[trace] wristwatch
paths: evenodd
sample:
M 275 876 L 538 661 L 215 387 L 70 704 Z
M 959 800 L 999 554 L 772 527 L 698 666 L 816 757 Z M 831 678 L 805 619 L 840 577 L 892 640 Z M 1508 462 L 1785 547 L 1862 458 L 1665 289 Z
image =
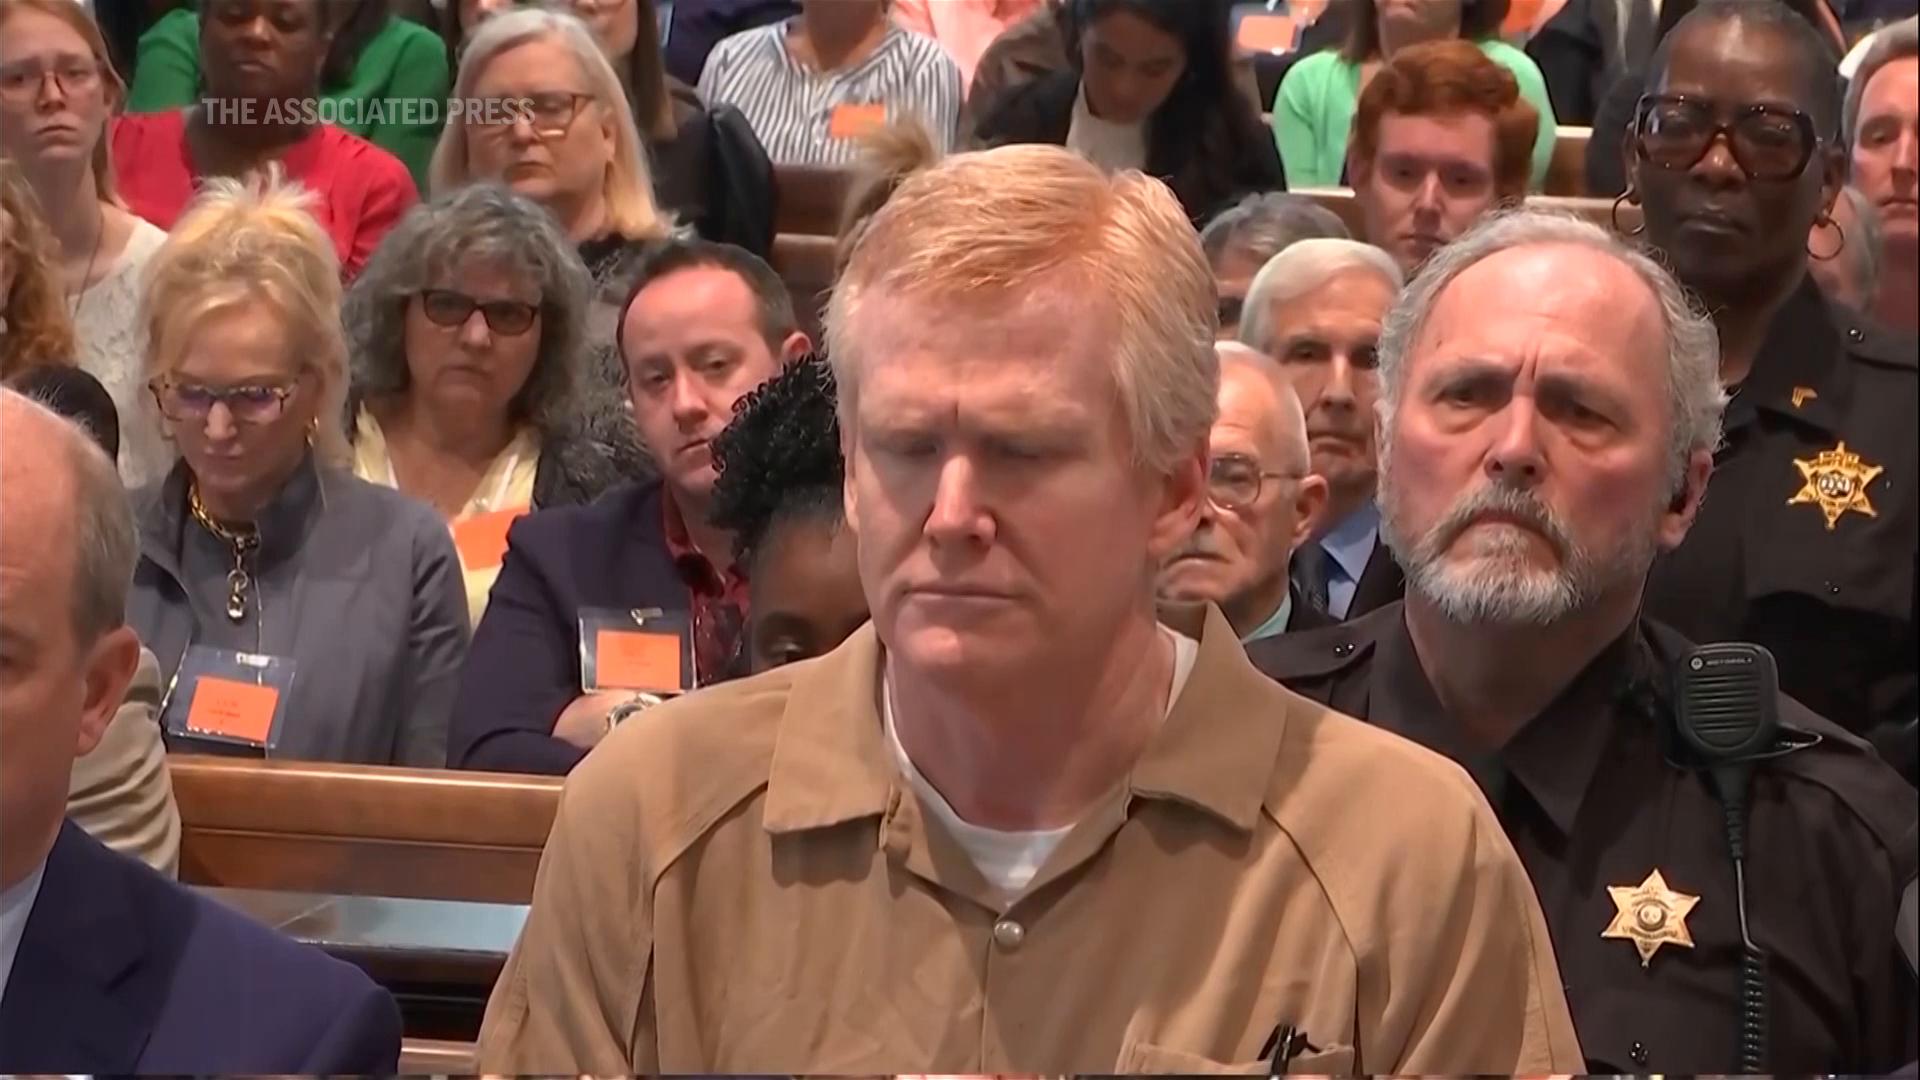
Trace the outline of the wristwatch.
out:
M 632 715 L 661 703 L 666 699 L 662 695 L 642 692 L 635 695 L 611 709 L 607 715 L 607 730 L 610 734 L 618 725 Z

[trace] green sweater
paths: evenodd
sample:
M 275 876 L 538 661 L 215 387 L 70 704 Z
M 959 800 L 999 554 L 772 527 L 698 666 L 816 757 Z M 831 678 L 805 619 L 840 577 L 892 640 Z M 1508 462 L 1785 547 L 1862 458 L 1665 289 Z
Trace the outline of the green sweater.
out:
M 392 15 L 381 29 L 365 46 L 346 84 L 324 88 L 320 110 L 318 117 L 367 140 L 397 156 L 409 169 L 420 191 L 426 192 L 428 167 L 445 118 L 450 76 L 443 41 L 429 29 Z M 189 106 L 198 98 L 200 79 L 197 14 L 185 8 L 170 12 L 153 24 L 139 39 L 136 70 L 126 106 L 130 112 L 157 112 Z
M 1272 122 L 1290 188 L 1340 186 L 1359 89 L 1360 68 L 1334 51 L 1324 51 L 1298 61 L 1284 77 L 1272 109 Z M 1545 82 L 1535 62 L 1520 50 L 1496 39 L 1478 43 L 1486 56 L 1510 70 L 1517 80 L 1520 95 L 1537 109 L 1541 118 L 1533 155 L 1532 182 L 1536 191 L 1543 185 L 1551 162 L 1557 129 Z

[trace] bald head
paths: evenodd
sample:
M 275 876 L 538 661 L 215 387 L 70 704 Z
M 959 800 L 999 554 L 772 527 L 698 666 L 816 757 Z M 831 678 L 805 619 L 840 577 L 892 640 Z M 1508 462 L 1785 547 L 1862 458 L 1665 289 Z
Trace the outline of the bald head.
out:
M 1307 472 L 1309 467 L 1309 446 L 1303 409 L 1295 390 L 1276 361 L 1249 346 L 1235 342 L 1222 342 L 1215 345 L 1220 364 L 1220 420 L 1245 427 L 1261 445 L 1272 470 L 1286 472 Z

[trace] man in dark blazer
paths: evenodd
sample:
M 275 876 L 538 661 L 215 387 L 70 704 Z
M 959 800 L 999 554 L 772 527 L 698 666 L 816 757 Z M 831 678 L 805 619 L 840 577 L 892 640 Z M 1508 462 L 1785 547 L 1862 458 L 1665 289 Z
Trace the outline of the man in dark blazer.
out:
M 449 765 L 458 768 L 565 775 L 621 718 L 648 701 L 632 692 L 584 688 L 580 625 L 583 613 L 654 608 L 689 615 L 694 637 L 694 669 L 702 684 L 733 674 L 746 603 L 744 579 L 734 567 L 732 538 L 705 521 L 715 475 L 708 443 L 726 426 L 739 399 L 810 349 L 783 282 L 766 263 L 738 247 L 694 240 L 662 243 L 643 260 L 622 313 L 618 339 L 640 441 L 659 468 L 661 476 L 611 490 L 592 504 L 541 510 L 512 525 L 507 551 L 470 649 L 449 731 Z
M 384 1073 L 397 1067 L 402 1022 L 392 998 L 355 968 L 288 939 L 164 878 L 135 860 L 109 851 L 63 817 L 73 758 L 96 747 L 138 665 L 140 644 L 123 617 L 137 547 L 131 513 L 112 462 L 74 425 L 10 390 L 0 393 L 0 595 L 0 886 L 0 1073 Z

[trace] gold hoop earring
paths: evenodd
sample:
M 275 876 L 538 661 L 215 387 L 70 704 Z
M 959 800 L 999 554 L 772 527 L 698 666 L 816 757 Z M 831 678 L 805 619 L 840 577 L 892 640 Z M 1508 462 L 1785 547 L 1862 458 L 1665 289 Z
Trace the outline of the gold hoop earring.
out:
M 1830 217 L 1824 217 L 1815 224 L 1815 231 L 1822 228 L 1831 228 L 1839 238 L 1831 253 L 1823 254 L 1814 252 L 1811 247 L 1811 234 L 1814 230 L 1810 230 L 1807 254 L 1816 261 L 1826 262 L 1835 259 L 1846 249 L 1846 239 L 1844 230 L 1838 223 Z
M 1615 232 L 1624 236 L 1633 237 L 1641 235 L 1646 229 L 1644 214 L 1638 226 L 1631 230 L 1622 227 L 1619 218 L 1621 205 L 1631 203 L 1638 206 L 1637 194 L 1630 187 L 1614 200 L 1610 213 L 1610 221 Z

